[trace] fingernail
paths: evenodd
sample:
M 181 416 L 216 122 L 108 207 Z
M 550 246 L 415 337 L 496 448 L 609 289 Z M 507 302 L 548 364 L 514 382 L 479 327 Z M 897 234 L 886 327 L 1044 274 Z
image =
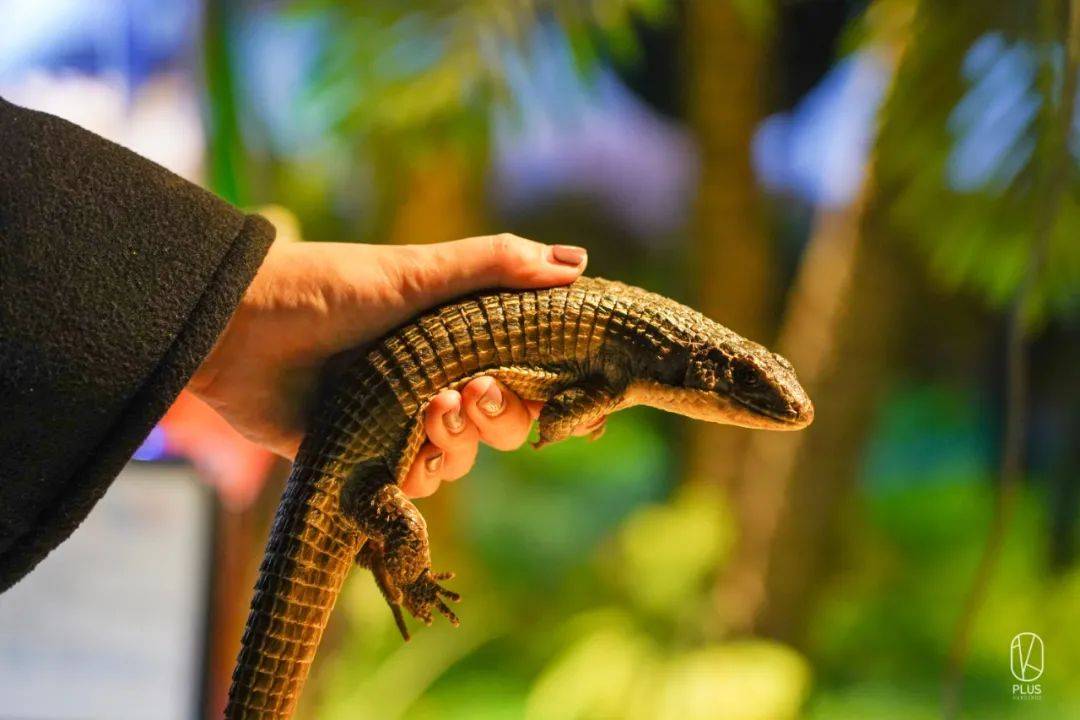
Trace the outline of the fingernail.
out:
M 436 454 L 431 456 L 425 460 L 425 468 L 430 474 L 438 471 L 443 463 L 444 455 L 442 452 Z
M 449 432 L 452 434 L 458 434 L 464 429 L 465 425 L 464 421 L 458 409 L 454 409 L 444 414 L 443 419 L 444 424 Z
M 504 397 L 497 383 L 493 382 L 477 402 L 478 406 L 484 413 L 490 417 L 495 417 L 500 414 L 503 409 L 504 403 Z
M 555 245 L 551 247 L 553 260 L 560 264 L 577 267 L 582 264 L 585 260 L 587 256 L 587 252 L 585 248 L 575 246 L 559 245 Z

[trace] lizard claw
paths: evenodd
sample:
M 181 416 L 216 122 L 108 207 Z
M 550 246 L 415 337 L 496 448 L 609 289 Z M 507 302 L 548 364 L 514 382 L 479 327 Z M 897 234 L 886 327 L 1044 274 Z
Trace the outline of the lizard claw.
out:
M 459 625 L 460 621 L 444 602 L 443 598 L 455 602 L 460 601 L 460 594 L 441 586 L 438 581 L 450 579 L 453 573 L 433 573 L 426 568 L 416 580 L 402 588 L 403 601 L 406 608 L 417 618 L 427 625 L 431 625 L 433 620 L 432 610 L 436 609 L 448 619 L 455 627 Z
M 390 603 L 389 605 L 391 610 L 397 627 L 405 642 L 411 641 L 411 636 L 405 623 L 403 615 L 401 611 L 401 605 L 397 603 Z
M 460 626 L 460 620 L 452 610 L 447 606 L 443 600 L 440 599 L 436 601 L 436 605 L 441 614 L 443 614 L 454 627 Z
M 454 627 L 459 626 L 460 620 L 443 601 L 460 602 L 459 594 L 442 586 L 439 582 L 453 579 L 454 572 L 431 572 L 430 568 L 424 569 L 418 578 L 407 585 L 399 586 L 387 570 L 381 547 L 369 540 L 358 553 L 357 560 L 360 565 L 370 569 L 383 596 L 392 612 L 397 628 L 405 641 L 409 641 L 411 637 L 406 625 L 402 611 L 402 605 L 415 617 L 429 627 L 433 621 L 433 610 L 437 610 L 449 620 Z
M 586 432 L 586 436 L 589 441 L 593 442 L 601 438 L 605 433 L 607 425 L 607 416 L 601 416 L 599 419 L 590 425 L 589 425 L 582 429 Z

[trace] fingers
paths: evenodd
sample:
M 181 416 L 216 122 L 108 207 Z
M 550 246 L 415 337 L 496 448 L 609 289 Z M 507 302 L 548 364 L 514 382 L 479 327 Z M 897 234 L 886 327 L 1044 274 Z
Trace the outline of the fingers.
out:
M 493 378 L 481 377 L 469 382 L 462 391 L 444 390 L 429 403 L 424 413 L 424 428 L 427 439 L 419 451 L 402 485 L 403 490 L 410 498 L 424 498 L 436 492 L 443 481 L 453 481 L 468 473 L 475 462 L 480 440 L 501 451 L 515 450 L 527 440 L 532 424 L 543 406 L 542 402 L 521 400 L 518 396 Z M 573 435 L 595 438 L 602 434 L 606 417 L 601 417 L 592 423 L 575 428 Z
M 429 403 L 424 416 L 424 426 L 429 445 L 443 452 L 443 458 L 436 468 L 429 468 L 429 472 L 435 472 L 441 480 L 455 480 L 465 475 L 474 464 L 478 448 L 479 434 L 475 425 L 468 420 L 462 409 L 462 397 L 456 390 L 444 390 Z
M 462 390 L 462 402 L 468 417 L 477 428 L 481 440 L 499 450 L 513 450 L 522 445 L 528 437 L 533 417 L 525 403 L 513 393 L 492 378 L 482 377 L 469 382 Z
M 499 450 L 514 450 L 526 441 L 533 422 L 543 403 L 523 401 L 507 388 L 488 376 L 471 380 L 461 391 L 445 390 L 432 399 L 425 411 L 423 421 L 427 440 L 419 451 L 402 485 L 403 491 L 411 498 L 427 497 L 435 492 L 443 481 L 453 481 L 467 474 L 474 464 L 480 440 Z
M 525 405 L 533 421 L 534 420 L 538 419 L 544 404 L 543 401 L 525 400 Z
M 403 491 L 411 498 L 426 497 L 434 493 L 443 480 L 455 480 L 467 473 L 474 463 L 478 448 L 479 436 L 478 430 L 463 413 L 461 396 L 456 390 L 444 390 L 430 402 L 424 414 L 424 429 L 428 440 L 421 448 L 402 485 Z
M 417 300 L 427 304 L 434 304 L 478 290 L 497 287 L 518 288 L 549 287 L 568 284 L 581 275 L 587 265 L 587 253 L 584 248 L 559 245 L 546 245 L 509 234 L 501 234 L 412 247 L 411 261 L 402 268 L 402 284 Z
M 445 452 L 430 443 L 425 443 L 421 448 L 414 461 L 401 486 L 404 493 L 410 498 L 423 498 L 434 494 L 442 482 L 441 471 L 445 456 Z

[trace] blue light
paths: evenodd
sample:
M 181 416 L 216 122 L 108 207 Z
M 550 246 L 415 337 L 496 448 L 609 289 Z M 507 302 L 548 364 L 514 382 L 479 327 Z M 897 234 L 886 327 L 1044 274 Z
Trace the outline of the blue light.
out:
M 764 120 L 755 134 L 752 149 L 755 172 L 764 186 L 772 192 L 792 194 L 814 205 L 838 207 L 849 203 L 861 187 L 875 128 L 875 120 L 889 80 L 889 74 L 880 59 L 870 52 L 861 52 L 840 62 L 788 113 L 775 114 Z
M 1030 129 L 1042 104 L 1042 98 L 1035 90 L 1036 77 L 1042 58 L 1034 46 L 1023 42 L 1008 44 L 997 33 L 989 33 L 972 44 L 964 59 L 963 74 L 971 86 L 949 117 L 948 127 L 955 140 L 949 155 L 947 173 L 950 187 L 961 192 L 971 192 L 988 188 L 1001 190 L 1010 183 L 1031 158 L 1035 143 Z
M 155 461 L 163 459 L 168 456 L 167 449 L 167 438 L 164 429 L 159 426 L 155 426 L 134 454 L 132 459 L 140 461 Z

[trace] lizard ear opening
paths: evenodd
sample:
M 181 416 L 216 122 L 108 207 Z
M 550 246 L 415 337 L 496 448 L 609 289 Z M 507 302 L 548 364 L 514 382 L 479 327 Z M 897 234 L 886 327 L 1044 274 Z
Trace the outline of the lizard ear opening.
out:
M 728 355 L 720 348 L 715 346 L 702 346 L 692 351 L 686 370 L 684 384 L 686 388 L 711 391 L 728 386 L 729 380 Z

